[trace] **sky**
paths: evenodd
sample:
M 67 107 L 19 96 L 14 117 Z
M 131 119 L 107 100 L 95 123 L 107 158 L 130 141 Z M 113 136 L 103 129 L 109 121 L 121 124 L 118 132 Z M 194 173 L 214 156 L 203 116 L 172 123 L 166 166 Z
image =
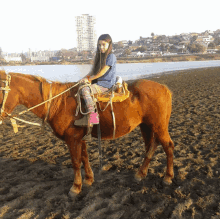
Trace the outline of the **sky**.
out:
M 189 0 L 182 1 L 170 0 L 137 0 L 133 1 L 117 0 L 111 0 L 107 1 L 101 0 L 6 0 L 0 0 L 0 46 L 4 52 L 10 53 L 15 52 L 19 53 L 23 52 L 27 52 L 29 48 L 33 51 L 69 49 L 77 47 L 77 38 L 75 16 L 79 16 L 83 14 L 88 14 L 95 17 L 96 21 L 95 27 L 97 36 L 107 33 L 111 35 L 113 42 L 117 42 L 121 40 L 137 40 L 141 37 L 150 37 L 152 32 L 156 35 L 165 35 L 169 36 L 184 33 L 196 32 L 200 33 L 206 30 L 210 30 L 214 31 L 220 29 L 219 16 L 219 0 L 211 0 L 207 1 Z

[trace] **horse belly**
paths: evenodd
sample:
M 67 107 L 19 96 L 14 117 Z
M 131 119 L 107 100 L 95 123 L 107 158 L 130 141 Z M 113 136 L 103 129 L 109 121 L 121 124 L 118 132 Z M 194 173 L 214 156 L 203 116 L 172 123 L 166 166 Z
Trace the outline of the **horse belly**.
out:
M 141 123 L 141 120 L 140 116 L 137 111 L 135 112 L 127 113 L 127 115 L 122 117 L 120 115 L 116 120 L 116 126 L 119 137 L 120 137 L 130 132 L 135 128 Z
M 115 112 L 115 138 L 118 138 L 123 136 L 130 132 L 135 128 L 141 123 L 141 118 L 138 112 L 139 111 L 134 111 L 134 112 L 126 110 L 124 114 L 122 114 Z M 112 118 L 104 118 L 106 119 L 101 118 L 100 120 L 101 134 L 101 138 L 104 139 L 112 139 L 113 137 L 114 128 L 112 116 L 110 117 Z M 92 134 L 93 137 L 97 137 L 97 130 L 96 126 L 94 126 Z

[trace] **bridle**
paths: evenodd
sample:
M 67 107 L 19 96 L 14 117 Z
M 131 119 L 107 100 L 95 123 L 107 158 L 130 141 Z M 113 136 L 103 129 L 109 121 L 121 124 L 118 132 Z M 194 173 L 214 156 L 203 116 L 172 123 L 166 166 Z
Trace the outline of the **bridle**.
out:
M 5 105 L 8 95 L 9 91 L 11 90 L 10 87 L 11 78 L 10 74 L 6 74 L 6 79 L 0 79 L 0 81 L 4 83 L 5 85 L 4 87 L 0 87 L 0 91 L 4 92 L 3 93 L 3 98 L 2 105 L 0 110 L 1 114 L 0 115 L 0 119 L 4 118 L 3 117 L 3 113 L 5 112 Z
M 20 120 L 20 121 L 31 124 L 40 126 L 39 124 L 25 121 L 26 120 L 19 119 L 13 116 L 13 117 L 5 111 L 5 105 L 10 89 L 11 76 L 10 74 L 6 74 L 6 79 L 1 79 L 0 77 L 0 82 L 2 82 L 6 85 L 4 87 L 0 87 L 0 91 L 4 92 L 3 93 L 3 98 L 2 105 L 0 111 L 1 112 L 0 117 L 0 125 L 2 122 L 4 117 L 3 116 L 4 111 L 10 118 L 14 131 L 16 134 L 18 131 L 18 127 L 15 120 L 14 119 Z M 49 99 L 39 104 L 21 112 L 18 114 L 22 114 L 29 111 L 34 108 L 46 103 L 47 102 L 49 102 L 49 105 L 48 110 L 46 114 L 46 116 L 42 124 L 43 128 L 44 127 L 44 123 L 47 119 L 50 108 L 50 104 L 52 99 L 56 98 L 66 92 L 75 87 L 79 84 L 79 82 L 59 94 L 52 97 L 52 92 L 50 92 L 50 94 Z M 99 151 L 100 165 L 100 169 L 102 166 L 102 159 L 101 140 L 101 135 L 100 122 L 98 125 L 98 145 Z M 115 121 L 112 103 L 112 101 L 111 100 L 111 105 L 113 120 L 114 127 L 113 138 L 115 138 Z
M 12 125 L 16 123 L 14 119 L 15 119 L 22 122 L 38 126 L 43 126 L 41 124 L 32 122 L 29 122 L 22 119 L 20 119 L 15 116 L 13 116 L 5 111 L 5 105 L 8 95 L 9 91 L 11 90 L 9 86 L 10 86 L 11 79 L 11 75 L 10 74 L 6 74 L 6 79 L 1 79 L 0 77 L 0 83 L 1 81 L 6 84 L 5 85 L 4 87 L 0 87 L 0 92 L 2 89 L 3 95 L 3 100 L 2 105 L 0 111 L 0 124 L 2 124 L 3 118 L 4 120 L 3 113 L 7 114 L 7 117 L 9 117 L 12 123 Z M 67 92 L 73 88 L 77 86 L 78 86 L 79 82 L 77 82 L 77 83 L 60 93 L 54 96 L 52 96 L 52 86 L 50 86 L 50 90 L 49 99 L 46 100 L 40 103 L 17 114 L 18 115 L 24 114 L 25 113 L 46 103 L 49 102 L 48 106 L 48 110 L 46 114 L 46 116 L 43 121 L 43 123 L 48 119 L 48 115 L 49 113 L 51 100 L 52 100 L 63 94 Z

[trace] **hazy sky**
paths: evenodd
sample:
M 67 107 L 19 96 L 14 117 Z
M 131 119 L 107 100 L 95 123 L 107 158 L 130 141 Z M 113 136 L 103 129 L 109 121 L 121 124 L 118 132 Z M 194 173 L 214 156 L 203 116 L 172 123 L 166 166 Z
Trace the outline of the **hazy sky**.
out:
M 52 0 L 0 0 L 0 46 L 4 52 L 26 52 L 30 47 L 33 51 L 38 50 L 58 50 L 62 48 L 69 49 L 77 46 L 76 37 L 75 17 L 85 13 L 96 17 L 96 29 L 97 37 L 104 33 L 108 33 L 112 36 L 113 42 L 124 40 L 137 40 L 140 36 L 145 37 L 150 37 L 153 31 L 157 36 L 162 34 L 171 35 L 194 32 L 202 32 L 206 30 L 215 30 L 220 29 L 219 16 L 219 0 L 211 0 L 207 1 L 189 0 L 182 1 L 170 0 L 137 0 L 133 1 L 123 0 Z

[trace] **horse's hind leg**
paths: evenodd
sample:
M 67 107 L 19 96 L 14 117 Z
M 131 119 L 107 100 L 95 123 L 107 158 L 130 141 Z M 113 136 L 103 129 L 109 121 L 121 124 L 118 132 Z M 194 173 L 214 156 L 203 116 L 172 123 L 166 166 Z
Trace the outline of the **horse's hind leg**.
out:
M 164 130 L 159 131 L 161 132 L 157 132 L 160 134 L 156 134 L 159 140 L 162 145 L 165 152 L 167 156 L 167 169 L 166 174 L 163 181 L 164 181 L 165 184 L 171 184 L 174 177 L 173 164 L 173 159 L 174 155 L 173 154 L 174 146 L 173 141 L 172 141 L 168 132 L 168 130 L 164 131 Z
M 91 186 L 94 181 L 94 175 L 89 162 L 87 150 L 85 141 L 82 141 L 82 161 L 84 165 L 85 173 L 85 178 L 83 182 L 85 184 Z
M 151 128 L 146 125 L 147 124 L 142 123 L 140 126 L 141 132 L 144 139 L 146 152 L 143 164 L 142 165 L 139 170 L 135 176 L 136 179 L 139 180 L 143 179 L 147 174 L 149 166 L 149 164 L 153 156 L 158 144 L 156 143 L 154 138 L 154 134 Z

